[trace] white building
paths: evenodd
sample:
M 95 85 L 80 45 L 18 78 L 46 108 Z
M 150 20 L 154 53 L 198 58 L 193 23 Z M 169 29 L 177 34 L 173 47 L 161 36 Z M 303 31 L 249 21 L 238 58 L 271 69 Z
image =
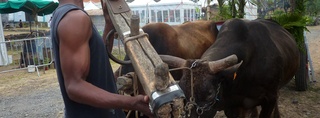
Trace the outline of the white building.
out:
M 142 0 L 136 0 L 128 4 L 134 15 L 139 15 L 140 19 L 140 26 L 143 26 L 148 23 L 157 22 L 162 22 L 166 23 L 170 25 L 174 25 L 181 24 L 187 21 L 193 21 L 197 19 L 197 17 L 200 13 L 199 9 L 200 7 L 201 6 L 189 0 L 162 0 L 158 2 L 154 2 L 154 0 L 148 0 L 150 1 Z
M 8 18 L 10 18 L 8 20 L 10 21 L 19 22 L 19 20 L 26 21 L 25 12 L 21 11 L 19 12 L 8 14 Z
M 257 6 L 249 3 L 247 3 L 245 7 L 245 14 L 244 18 L 250 20 L 252 20 L 257 19 L 258 15 L 257 10 Z

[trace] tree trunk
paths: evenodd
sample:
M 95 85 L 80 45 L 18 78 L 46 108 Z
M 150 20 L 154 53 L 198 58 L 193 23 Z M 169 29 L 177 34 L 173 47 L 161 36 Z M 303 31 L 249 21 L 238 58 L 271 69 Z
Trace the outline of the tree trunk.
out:
M 302 91 L 303 91 L 307 90 L 308 86 L 308 77 L 307 79 L 308 69 L 306 68 L 307 64 L 307 61 L 308 59 L 306 55 L 306 49 L 304 35 L 304 28 L 302 27 L 297 27 L 299 28 L 299 32 L 296 33 L 300 33 L 294 38 L 299 38 L 300 35 L 303 40 L 302 42 L 298 42 L 298 45 L 300 45 L 302 49 L 300 51 L 300 66 L 296 75 L 296 86 L 297 90 Z M 304 0 L 290 0 L 291 8 L 291 13 L 297 13 L 302 17 L 304 17 L 305 13 L 305 9 L 304 2 L 305 4 Z
M 236 13 L 237 13 L 235 5 L 235 0 L 232 0 L 231 4 L 232 14 L 232 18 L 236 18 Z
M 216 0 L 218 1 L 219 9 L 219 14 L 222 15 L 223 8 L 224 0 Z
M 295 13 L 294 12 L 296 8 L 296 0 L 289 0 L 291 7 L 291 13 Z
M 244 18 L 245 13 L 244 9 L 246 4 L 246 1 L 244 0 L 239 0 L 239 7 L 238 11 L 239 15 L 239 18 Z

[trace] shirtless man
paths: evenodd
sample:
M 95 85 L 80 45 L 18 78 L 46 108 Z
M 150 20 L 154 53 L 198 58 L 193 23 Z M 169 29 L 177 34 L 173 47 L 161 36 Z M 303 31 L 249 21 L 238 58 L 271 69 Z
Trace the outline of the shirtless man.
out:
M 125 116 L 122 109 L 133 110 L 137 110 L 152 118 L 153 114 L 150 112 L 149 105 L 149 100 L 148 96 L 140 95 L 132 97 L 117 94 L 117 91 L 112 69 L 105 48 L 102 38 L 94 26 L 89 16 L 83 9 L 83 0 L 59 0 L 59 6 L 53 14 L 51 25 L 51 35 L 55 57 L 55 61 L 59 83 L 65 106 L 65 118 L 124 118 Z

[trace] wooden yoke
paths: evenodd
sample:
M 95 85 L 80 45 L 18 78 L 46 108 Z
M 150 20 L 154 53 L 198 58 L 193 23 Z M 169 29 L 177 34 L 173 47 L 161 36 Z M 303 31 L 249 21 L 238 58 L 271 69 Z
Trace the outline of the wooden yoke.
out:
M 184 116 L 184 106 L 183 101 L 185 97 L 183 92 L 180 88 L 176 83 L 171 75 L 168 70 L 168 65 L 163 62 L 160 57 L 150 43 L 146 34 L 139 27 L 139 16 L 131 15 L 131 11 L 130 9 L 124 0 L 101 0 L 102 7 L 106 5 L 108 13 L 104 13 L 104 15 L 108 14 L 117 33 L 119 37 L 124 43 L 126 50 L 126 52 L 130 59 L 141 84 L 145 93 L 149 96 L 150 100 L 150 108 L 157 117 L 165 118 L 174 117 L 179 117 Z

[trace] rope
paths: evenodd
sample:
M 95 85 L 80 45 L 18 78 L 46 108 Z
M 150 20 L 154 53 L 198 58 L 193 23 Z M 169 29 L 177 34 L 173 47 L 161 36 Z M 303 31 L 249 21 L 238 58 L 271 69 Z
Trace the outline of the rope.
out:
M 131 77 L 133 77 L 133 96 L 135 96 L 139 94 L 138 82 L 138 78 L 136 74 L 132 73 L 130 73 Z M 132 110 L 129 110 L 128 114 L 127 114 L 126 118 L 130 118 L 129 117 L 132 112 Z M 135 117 L 138 118 L 139 118 L 139 112 L 137 111 L 135 111 Z
M 138 95 L 139 94 L 138 85 L 138 78 L 136 74 L 134 74 L 133 77 L 133 92 L 134 96 Z M 140 117 L 137 115 L 139 115 L 138 111 L 135 111 L 135 117 L 138 118 Z

